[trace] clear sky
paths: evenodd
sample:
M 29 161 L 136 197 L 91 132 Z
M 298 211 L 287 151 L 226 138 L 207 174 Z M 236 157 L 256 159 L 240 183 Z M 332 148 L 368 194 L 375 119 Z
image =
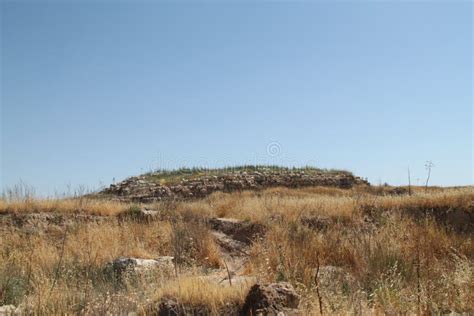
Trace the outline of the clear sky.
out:
M 425 161 L 433 160 L 432 185 L 473 184 L 472 14 L 474 5 L 469 1 L 461 2 L 279 2 L 173 2 L 49 1 L 21 2 L 1 1 L 1 76 L 2 188 L 10 187 L 22 180 L 42 194 L 52 194 L 82 185 L 93 188 L 156 168 L 191 166 L 215 167 L 239 164 L 315 165 L 320 167 L 348 169 L 376 183 L 406 184 L 407 166 L 411 168 L 413 183 L 421 183 L 426 176 Z

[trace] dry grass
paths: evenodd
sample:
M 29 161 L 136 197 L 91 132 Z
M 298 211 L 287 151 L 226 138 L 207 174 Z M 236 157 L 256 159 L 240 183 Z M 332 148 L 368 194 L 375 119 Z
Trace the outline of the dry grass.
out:
M 244 282 L 230 287 L 213 283 L 199 277 L 185 277 L 178 280 L 168 283 L 166 287 L 159 289 L 156 294 L 156 298 L 170 298 L 175 300 L 184 307 L 193 307 L 196 309 L 203 308 L 207 312 L 213 315 L 218 315 L 223 313 L 222 308 L 227 305 L 236 306 L 241 306 L 249 289 L 252 284 Z
M 361 215 L 361 211 L 367 208 L 373 208 L 381 211 L 396 211 L 403 210 L 416 212 L 426 210 L 436 210 L 461 209 L 472 213 L 474 209 L 474 187 L 457 188 L 441 190 L 433 189 L 427 192 L 421 188 L 414 188 L 415 194 L 411 196 L 405 195 L 381 195 L 368 191 L 365 187 L 346 190 L 335 188 L 318 187 L 299 189 L 276 188 L 258 192 L 248 191 L 229 194 L 218 192 L 205 199 L 192 202 L 179 203 L 176 208 L 181 211 L 185 210 L 211 217 L 230 217 L 258 222 L 266 222 L 269 218 L 282 217 L 289 221 L 298 219 L 303 216 L 327 216 L 335 219 L 348 220 Z M 164 205 L 157 204 L 156 208 L 162 208 Z
M 472 216 L 474 207 L 474 191 L 473 187 L 448 189 L 430 188 L 427 192 L 422 188 L 414 188 L 415 195 L 389 195 L 391 188 L 381 188 L 343 190 L 334 188 L 274 189 L 258 192 L 217 193 L 198 201 L 157 203 L 153 205 L 161 214 L 160 220 L 144 223 L 132 220 L 118 221 L 114 216 L 130 208 L 129 204 L 111 201 L 82 199 L 48 200 L 25 199 L 13 201 L 0 201 L 0 304 L 18 304 L 32 313 L 41 314 L 83 313 L 88 314 L 116 314 L 132 311 L 147 312 L 163 298 L 171 298 L 184 306 L 198 306 L 215 315 L 228 304 L 241 305 L 249 285 L 224 287 L 196 277 L 222 265 L 220 255 L 205 220 L 212 217 L 231 217 L 260 223 L 266 227 L 266 235 L 252 244 L 246 272 L 268 282 L 282 280 L 290 281 L 302 296 L 301 306 L 306 314 L 319 314 L 314 272 L 318 262 L 322 268 L 320 293 L 326 314 L 369 313 L 406 314 L 474 311 L 474 244 L 472 231 L 461 232 L 449 228 L 443 218 L 430 215 L 460 210 Z M 154 258 L 161 255 L 172 255 L 179 258 L 180 278 L 173 274 L 155 274 L 119 282 L 106 271 L 107 263 L 120 256 Z M 313 228 L 302 223 L 302 218 L 321 218 L 330 219 L 328 227 Z M 102 221 L 74 222 L 76 213 L 106 216 Z M 42 213 L 57 214 L 72 220 L 42 222 Z M 41 213 L 31 222 L 22 219 L 30 213 Z M 330 276 L 331 266 L 342 274 L 341 278 Z
M 117 214 L 127 209 L 130 205 L 126 203 L 116 201 L 80 198 L 62 199 L 56 199 L 52 198 L 48 199 L 39 199 L 28 198 L 24 199 L 17 199 L 8 201 L 0 198 L 0 214 L 5 213 L 55 213 L 68 214 L 81 213 L 93 215 L 112 216 Z
M 23 302 L 28 309 L 43 314 L 56 314 L 81 310 L 94 303 L 97 298 L 112 299 L 105 296 L 114 293 L 116 299 L 123 299 L 124 294 L 116 280 L 110 277 L 104 269 L 107 263 L 121 256 L 151 258 L 170 253 L 171 241 L 170 243 L 171 228 L 168 222 L 145 225 L 132 222 L 119 224 L 115 222 L 98 224 L 90 224 L 72 227 L 67 230 L 52 230 L 47 234 L 32 234 L 21 231 L 0 232 L 1 248 L 0 273 L 1 303 L 19 304 L 22 300 L 23 295 L 28 295 Z M 144 286 L 145 282 L 125 291 L 126 297 Z M 61 246 L 64 240 L 64 252 Z

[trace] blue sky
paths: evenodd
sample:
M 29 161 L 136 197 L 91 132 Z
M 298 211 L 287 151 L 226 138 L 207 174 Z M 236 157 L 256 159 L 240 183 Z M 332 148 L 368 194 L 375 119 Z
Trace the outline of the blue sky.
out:
M 34 187 L 41 194 L 52 194 L 82 185 L 93 188 L 156 168 L 191 166 L 217 167 L 226 165 L 266 163 L 296 166 L 308 164 L 326 168 L 348 169 L 376 183 L 405 184 L 409 165 L 414 183 L 421 183 L 426 175 L 425 160 L 433 160 L 432 185 L 473 184 L 472 39 L 472 20 L 473 6 L 471 2 L 258 2 L 176 2 L 16 2 L 2 1 L 1 6 L 1 74 L 2 190 L 22 181 Z

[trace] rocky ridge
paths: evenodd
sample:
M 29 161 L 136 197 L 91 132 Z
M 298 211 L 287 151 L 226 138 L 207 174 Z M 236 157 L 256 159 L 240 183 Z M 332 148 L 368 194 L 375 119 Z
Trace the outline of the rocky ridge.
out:
M 108 188 L 100 192 L 103 194 L 113 195 L 120 200 L 142 202 L 151 202 L 176 199 L 188 199 L 205 197 L 216 191 L 229 192 L 248 190 L 258 190 L 273 187 L 284 187 L 293 188 L 313 186 L 326 186 L 344 188 L 350 188 L 356 185 L 370 185 L 367 180 L 353 175 L 347 172 L 334 172 L 316 171 L 310 172 L 302 170 L 280 170 L 264 169 L 256 171 L 236 171 L 215 175 L 199 175 L 189 178 L 183 178 L 179 181 L 170 184 L 162 183 L 150 174 L 139 176 L 129 178 L 117 184 L 113 184 Z

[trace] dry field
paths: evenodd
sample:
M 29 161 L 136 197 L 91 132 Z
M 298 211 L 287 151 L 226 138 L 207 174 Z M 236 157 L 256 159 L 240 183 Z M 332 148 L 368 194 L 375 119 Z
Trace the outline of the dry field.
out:
M 302 189 L 275 188 L 257 192 L 215 193 L 203 200 L 162 202 L 145 206 L 156 215 L 145 219 L 138 216 L 144 206 L 90 198 L 43 200 L 31 198 L 0 200 L 0 305 L 15 305 L 18 312 L 40 314 L 126 314 L 131 311 L 140 314 L 157 314 L 160 301 L 174 300 L 189 314 L 224 314 L 241 307 L 252 283 L 248 277 L 238 281 L 241 276 L 251 276 L 261 282 L 288 281 L 301 296 L 299 314 L 409 314 L 474 313 L 474 188 L 414 188 L 412 195 L 396 193 L 391 187 L 360 187 L 346 189 L 315 187 Z M 253 225 L 258 232 L 251 236 L 244 254 L 231 256 L 221 250 L 210 223 L 211 218 L 234 218 Z M 117 277 L 109 264 L 119 257 L 156 258 L 162 256 L 174 256 L 174 268 L 159 269 Z M 233 284 L 214 282 L 213 277 L 231 272 Z

